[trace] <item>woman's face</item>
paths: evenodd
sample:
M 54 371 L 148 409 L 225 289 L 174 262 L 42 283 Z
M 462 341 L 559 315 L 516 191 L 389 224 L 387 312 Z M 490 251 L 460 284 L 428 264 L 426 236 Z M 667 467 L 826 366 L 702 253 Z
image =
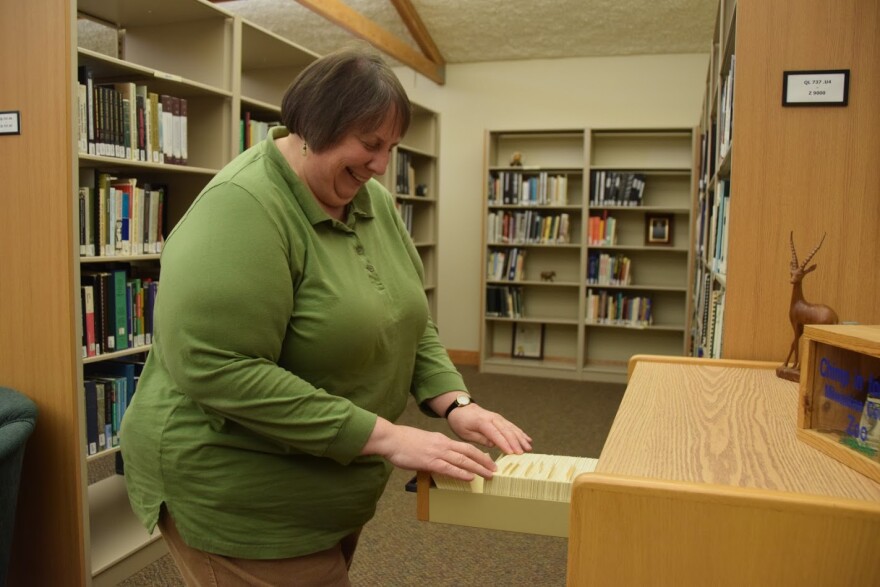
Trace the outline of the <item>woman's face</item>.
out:
M 388 113 L 382 124 L 376 130 L 369 132 L 355 130 L 344 136 L 338 144 L 320 153 L 309 151 L 303 166 L 305 180 L 324 210 L 334 218 L 343 219 L 346 207 L 364 183 L 374 176 L 384 174 L 387 167 L 391 151 L 400 141 L 399 131 L 394 110 Z

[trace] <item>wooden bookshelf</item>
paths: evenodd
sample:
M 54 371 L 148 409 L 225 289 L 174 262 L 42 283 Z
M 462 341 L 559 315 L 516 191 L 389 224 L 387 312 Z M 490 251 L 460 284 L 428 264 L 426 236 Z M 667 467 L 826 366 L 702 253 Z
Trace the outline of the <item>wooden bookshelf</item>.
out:
M 694 142 L 692 129 L 579 129 L 554 131 L 489 131 L 486 138 L 486 177 L 483 250 L 486 258 L 482 283 L 486 296 L 482 302 L 481 367 L 483 371 L 606 381 L 624 381 L 628 359 L 633 353 L 684 354 L 690 315 L 689 284 L 691 212 L 694 187 Z M 641 323 L 610 317 L 599 319 L 588 314 L 587 295 L 602 292 L 619 298 L 651 298 L 652 318 Z M 568 235 L 561 239 L 534 239 L 518 234 L 504 234 L 504 223 L 532 222 L 536 215 L 551 218 L 567 214 Z M 590 259 L 601 255 L 626 256 L 631 262 L 632 278 L 629 282 L 591 282 Z M 543 352 L 540 358 L 513 356 L 514 323 L 543 323 Z M 606 178 L 638 175 L 645 185 L 639 205 L 598 196 Z M 671 239 L 662 245 L 646 242 L 647 218 L 661 216 L 671 220 Z M 600 243 L 590 238 L 589 217 L 614 218 L 615 235 Z M 526 199 L 523 189 L 505 199 L 502 185 L 511 176 L 517 182 L 533 180 Z M 551 185 L 552 178 L 564 178 L 563 195 L 544 198 L 543 184 Z M 509 311 L 495 307 L 497 297 L 503 297 L 510 289 L 512 299 L 521 299 L 521 305 Z M 507 266 L 515 254 L 526 259 L 520 272 L 511 274 Z M 514 152 L 522 153 L 524 167 L 509 166 Z
M 731 191 L 726 274 L 714 276 L 725 296 L 723 324 L 749 327 L 724 327 L 721 336 L 721 357 L 783 361 L 794 338 L 788 317 L 791 294 L 789 236 L 792 231 L 799 256 L 805 255 L 827 234 L 823 246 L 812 261 L 819 267 L 803 281 L 804 296 L 811 302 L 827 304 L 835 309 L 841 321 L 880 324 L 880 307 L 876 293 L 880 285 L 876 260 L 880 239 L 875 220 L 880 216 L 880 169 L 873 160 L 880 149 L 880 119 L 874 98 L 880 90 L 880 64 L 870 46 L 860 41 L 871 36 L 880 13 L 880 4 L 850 0 L 834 3 L 787 0 L 771 3 L 720 1 L 715 46 L 707 84 L 707 109 L 718 103 L 717 88 L 725 77 L 726 55 L 735 55 L 735 76 L 731 156 L 718 162 L 715 174 L 730 178 Z M 783 71 L 850 69 L 849 103 L 844 107 L 784 107 L 781 99 Z

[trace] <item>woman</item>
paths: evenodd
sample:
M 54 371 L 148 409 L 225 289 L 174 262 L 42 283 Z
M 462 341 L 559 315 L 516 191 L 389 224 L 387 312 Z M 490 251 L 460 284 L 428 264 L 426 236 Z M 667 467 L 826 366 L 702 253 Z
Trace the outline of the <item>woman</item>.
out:
M 471 401 L 429 318 L 419 258 L 386 190 L 373 177 L 384 173 L 392 150 L 409 127 L 410 104 L 396 76 L 375 54 L 345 49 L 318 60 L 301 73 L 287 91 L 282 104 L 283 127 L 274 128 L 268 138 L 231 162 L 209 183 L 168 237 L 162 256 L 161 293 L 156 302 L 154 344 L 120 433 L 129 495 L 134 511 L 149 530 L 158 523 L 188 584 L 259 584 L 348 585 L 347 572 L 360 530 L 371 517 L 393 466 L 445 474 L 463 480 L 492 476 L 494 462 L 476 447 L 438 434 L 393 424 L 412 395 L 426 414 L 447 417 L 451 430 L 461 438 L 517 454 L 531 449 L 531 439 L 511 422 Z

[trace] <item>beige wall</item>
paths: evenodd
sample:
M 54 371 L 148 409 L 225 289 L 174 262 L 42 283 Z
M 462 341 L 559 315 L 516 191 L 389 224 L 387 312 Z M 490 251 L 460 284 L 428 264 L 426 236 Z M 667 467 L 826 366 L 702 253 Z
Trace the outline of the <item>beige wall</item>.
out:
M 479 344 L 480 273 L 483 256 L 481 248 L 483 151 L 484 130 L 605 127 L 690 127 L 698 124 L 708 65 L 708 54 L 583 58 L 447 65 L 445 86 L 439 86 L 406 68 L 397 71 L 413 100 L 440 113 L 440 217 L 437 321 L 443 342 L 450 350 L 477 351 Z

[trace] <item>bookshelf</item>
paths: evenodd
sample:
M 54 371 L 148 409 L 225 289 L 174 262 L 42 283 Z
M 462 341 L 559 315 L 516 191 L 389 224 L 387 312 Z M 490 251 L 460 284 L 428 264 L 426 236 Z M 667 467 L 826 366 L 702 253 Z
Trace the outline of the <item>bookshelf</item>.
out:
M 706 95 L 706 111 L 719 113 L 731 55 L 735 55 L 735 83 L 733 92 L 731 150 L 723 160 L 719 158 L 710 177 L 730 178 L 729 230 L 725 272 L 715 272 L 716 290 L 723 291 L 724 303 L 720 356 L 731 359 L 783 361 L 794 338 L 788 316 L 791 296 L 789 235 L 793 231 L 798 254 L 801 259 L 827 234 L 823 246 L 812 261 L 819 267 L 803 281 L 804 295 L 810 302 L 827 304 L 836 310 L 841 321 L 876 325 L 880 320 L 877 292 L 880 282 L 876 261 L 880 240 L 875 221 L 880 215 L 880 169 L 873 160 L 880 149 L 880 121 L 873 97 L 880 91 L 880 64 L 871 49 L 859 40 L 871 34 L 880 13 L 880 4 L 846 0 L 832 4 L 786 0 L 769 4 L 720 0 Z M 860 84 L 851 83 L 847 107 L 785 107 L 781 102 L 783 71 L 849 69 L 852 80 L 863 80 Z
M 690 229 L 694 179 L 694 142 L 692 129 L 571 129 L 555 131 L 489 131 L 486 136 L 483 247 L 486 265 L 482 270 L 483 292 L 480 364 L 482 371 L 601 381 L 624 381 L 628 358 L 635 353 L 684 355 L 690 316 L 688 289 L 691 256 Z M 517 356 L 521 336 L 530 330 L 541 351 Z M 647 227 L 654 218 L 663 220 L 665 231 L 661 242 L 649 242 Z M 514 153 L 521 153 L 523 166 L 510 166 Z M 628 265 L 628 278 L 621 278 L 620 268 Z
M 3 245 L 0 316 L 0 380 L 30 396 L 38 405 L 40 419 L 27 448 L 17 515 L 18 525 L 9 584 L 75 584 L 114 585 L 167 552 L 158 532 L 148 535 L 129 509 L 123 477 L 111 473 L 117 448 L 87 457 L 84 378 L 110 361 L 143 358 L 150 347 L 145 344 L 83 358 L 80 283 L 82 274 L 108 267 L 158 272 L 158 252 L 80 256 L 79 187 L 98 188 L 100 173 L 166 187 L 163 233 L 171 229 L 210 178 L 239 152 L 241 124 L 245 111 L 264 123 L 280 118 L 279 100 L 292 78 L 317 56 L 305 49 L 203 0 L 59 0 L 49 3 L 5 3 L 0 30 L 26 57 L 3 71 L 0 93 L 4 107 L 21 109 L 23 134 L 0 142 L 0 154 L 9 167 L 5 179 L 15 198 L 2 198 L 2 217 L 17 219 L 1 237 Z M 80 150 L 78 66 L 88 66 L 95 84 L 131 82 L 153 92 L 187 99 L 187 164 L 111 156 Z M 414 215 L 415 240 L 426 262 L 431 293 L 436 287 L 436 115 L 418 108 L 413 131 L 401 145 L 419 154 L 415 178 L 429 185 L 427 198 L 414 197 L 427 213 Z M 53 552 L 52 564 L 45 564 L 46 551 Z M 80 32 L 98 30 L 96 39 Z
M 698 194 L 694 212 L 694 278 L 692 287 L 693 311 L 688 354 L 699 357 L 716 358 L 723 356 L 722 340 L 726 293 L 727 259 L 729 247 L 730 207 L 732 192 L 731 172 L 733 163 L 732 137 L 734 104 L 733 96 L 735 84 L 736 4 L 735 0 L 724 0 L 719 5 L 711 48 L 706 87 L 700 121 L 699 169 Z
M 113 53 L 78 47 L 76 63 L 89 69 L 95 85 L 116 82 L 130 82 L 147 87 L 147 91 L 186 99 L 186 164 L 170 164 L 162 160 L 142 161 L 77 152 L 77 187 L 88 187 L 99 197 L 102 174 L 135 179 L 137 186 L 164 186 L 164 210 L 162 231 L 166 236 L 210 178 L 234 156 L 241 99 L 242 82 L 251 63 L 244 47 L 238 44 L 247 25 L 202 1 L 148 3 L 131 1 L 111 3 L 79 0 L 76 4 L 77 13 L 103 25 L 102 34 L 118 38 Z M 107 439 L 106 449 L 86 458 L 90 470 L 83 535 L 86 552 L 85 573 L 94 585 L 114 585 L 167 552 L 158 530 L 148 534 L 130 510 L 123 477 L 107 470 L 108 461 L 119 451 Z M 95 257 L 80 257 L 74 267 L 74 279 L 78 282 L 81 273 L 109 268 L 124 269 L 129 276 L 143 270 L 158 275 L 158 254 L 111 255 L 98 253 Z M 90 392 L 83 382 L 94 371 L 100 371 L 109 360 L 146 357 L 147 345 L 82 358 L 77 383 L 79 398 Z
M 233 33 L 233 55 L 239 56 L 241 66 L 233 70 L 239 74 L 233 77 L 233 128 L 237 129 L 233 138 L 233 153 L 237 154 L 261 140 L 268 126 L 280 124 L 281 112 L 280 103 L 286 89 L 297 74 L 319 57 L 314 53 L 260 26 L 243 19 L 237 18 Z M 262 123 L 262 134 L 258 129 L 248 128 L 248 123 Z M 245 141 L 243 133 L 254 130 L 249 140 Z
M 438 224 L 438 165 L 439 137 L 437 113 L 413 103 L 412 119 L 407 134 L 393 151 L 385 176 L 379 179 L 395 197 L 398 209 L 414 242 L 425 270 L 425 289 L 431 314 L 436 321 L 436 311 Z

